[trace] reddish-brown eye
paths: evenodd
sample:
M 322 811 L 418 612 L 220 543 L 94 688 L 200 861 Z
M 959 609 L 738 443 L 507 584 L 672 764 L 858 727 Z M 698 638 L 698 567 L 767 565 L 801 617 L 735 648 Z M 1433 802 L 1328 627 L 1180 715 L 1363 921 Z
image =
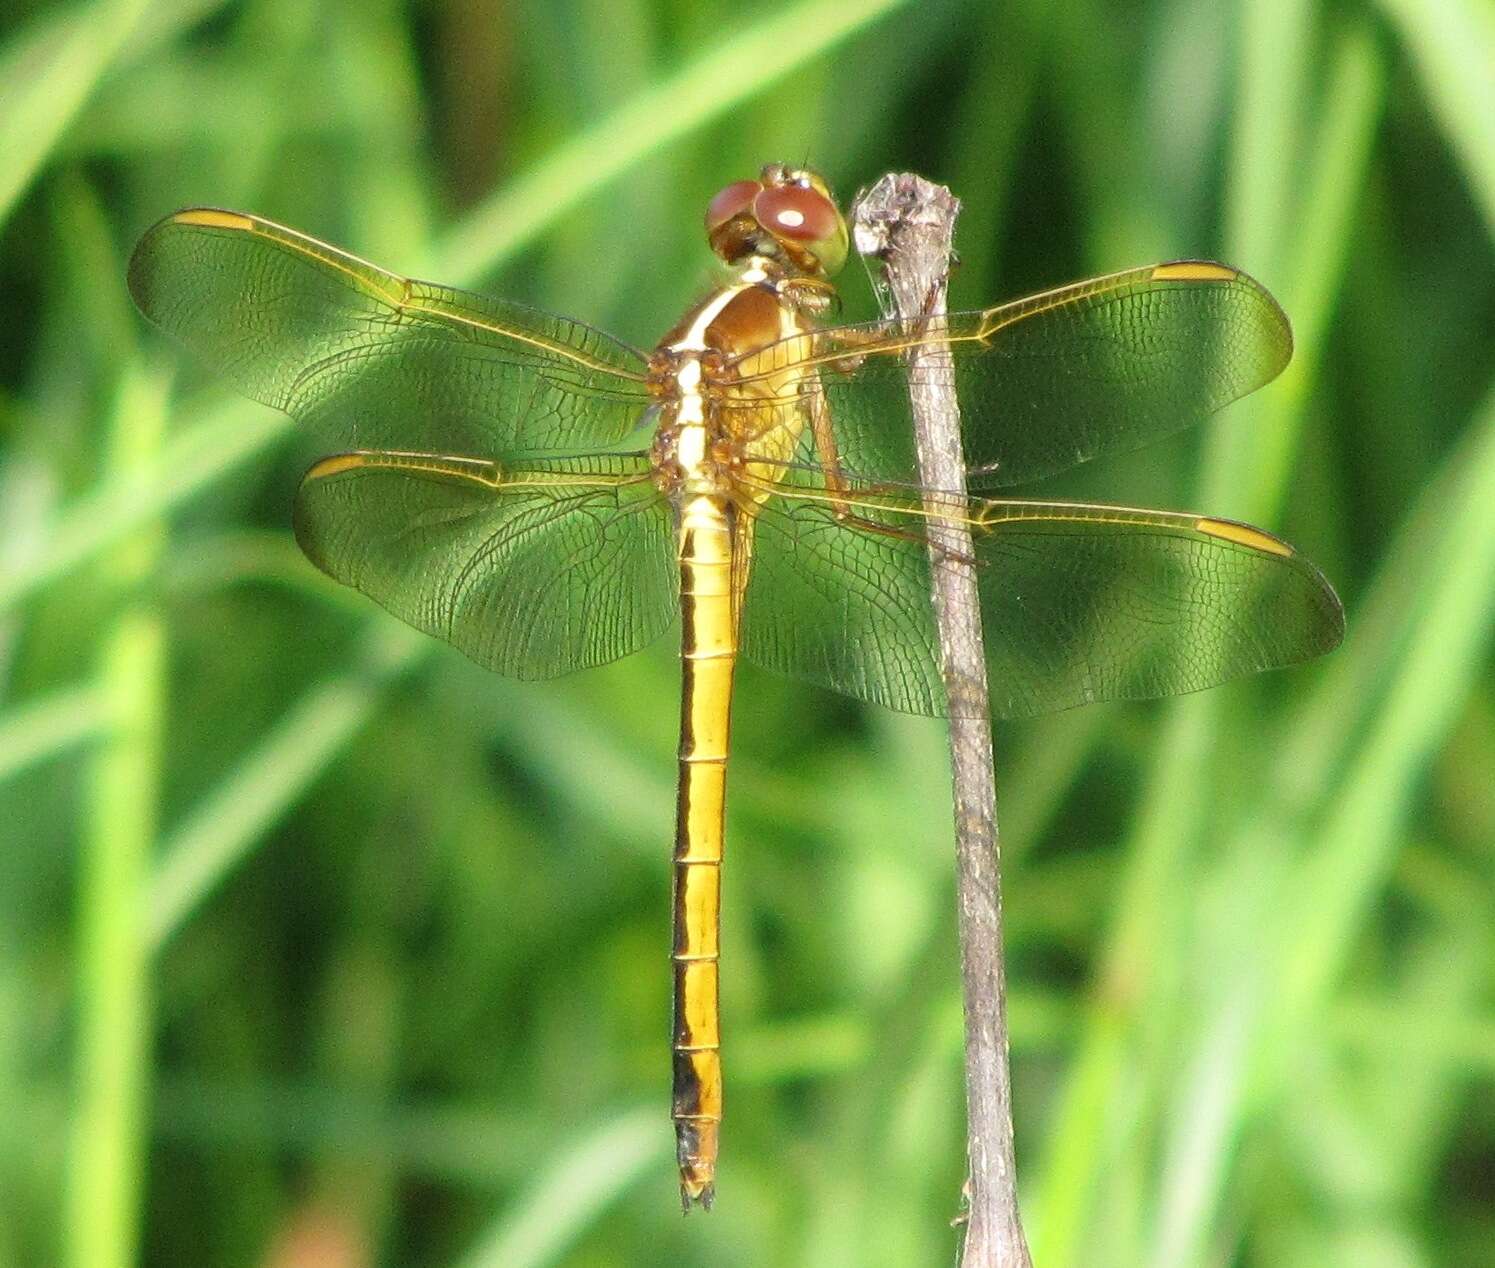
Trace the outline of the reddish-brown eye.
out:
M 816 190 L 795 185 L 786 185 L 765 189 L 753 199 L 753 213 L 761 225 L 776 235 L 789 240 L 810 243 L 825 241 L 838 233 L 841 222 L 836 207 Z
M 705 217 L 705 224 L 708 232 L 712 232 L 736 216 L 750 209 L 756 196 L 762 191 L 762 183 L 752 180 L 744 180 L 728 185 L 714 196 L 708 206 Z

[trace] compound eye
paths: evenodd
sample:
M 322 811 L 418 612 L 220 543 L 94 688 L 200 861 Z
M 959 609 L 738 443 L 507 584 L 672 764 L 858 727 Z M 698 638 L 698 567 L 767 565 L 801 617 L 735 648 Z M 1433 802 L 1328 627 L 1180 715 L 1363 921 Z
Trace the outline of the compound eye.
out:
M 760 224 L 776 236 L 796 242 L 819 243 L 834 238 L 840 230 L 842 222 L 838 210 L 830 200 L 814 189 L 795 185 L 784 185 L 762 190 L 752 201 L 753 214 Z
M 713 232 L 735 217 L 749 211 L 753 206 L 755 198 L 764 190 L 762 184 L 754 179 L 731 183 L 715 195 L 708 205 L 705 217 L 705 225 L 708 233 Z

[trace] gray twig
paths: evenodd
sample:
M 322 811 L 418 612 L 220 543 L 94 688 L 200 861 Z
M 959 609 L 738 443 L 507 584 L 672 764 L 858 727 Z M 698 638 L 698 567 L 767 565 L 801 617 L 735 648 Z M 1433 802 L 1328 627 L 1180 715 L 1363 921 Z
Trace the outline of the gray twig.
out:
M 964 1000 L 969 1178 L 967 1229 L 961 1268 L 1032 1268 L 1018 1213 L 1006 1023 L 995 777 L 980 610 L 969 526 L 938 514 L 932 504 L 928 531 L 934 608 L 940 644 L 941 670 L 949 704 L 957 860 L 957 889 Z M 888 175 L 858 199 L 852 213 L 857 250 L 883 262 L 888 315 L 917 327 L 943 317 L 958 201 L 948 190 L 910 174 Z M 921 477 L 924 486 L 960 496 L 966 492 L 959 415 L 948 348 L 937 341 L 910 350 L 910 395 Z

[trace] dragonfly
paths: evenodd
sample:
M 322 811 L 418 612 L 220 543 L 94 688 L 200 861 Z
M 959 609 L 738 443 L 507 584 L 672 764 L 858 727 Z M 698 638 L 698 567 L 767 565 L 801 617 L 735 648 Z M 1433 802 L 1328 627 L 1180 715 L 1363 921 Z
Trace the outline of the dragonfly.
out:
M 1323 654 L 1342 639 L 1343 608 L 1318 568 L 1264 529 L 1205 514 L 1006 497 L 1001 490 L 1170 435 L 1274 379 L 1292 356 L 1290 324 L 1271 294 L 1241 270 L 1187 259 L 1127 270 L 988 308 L 923 319 L 828 324 L 848 246 L 847 223 L 824 179 L 812 170 L 773 163 L 718 192 L 705 211 L 705 233 L 725 276 L 648 352 L 565 316 L 392 274 L 340 249 L 250 213 L 202 207 L 175 212 L 147 231 L 129 262 L 128 287 L 142 312 L 248 397 L 294 416 L 335 450 L 308 469 L 294 499 L 294 535 L 314 565 L 489 669 L 521 679 L 543 679 L 622 658 L 680 624 L 682 697 L 673 881 L 673 1115 L 683 1207 L 713 1202 L 723 1101 L 718 937 L 730 712 L 737 659 L 912 715 L 947 714 L 931 599 L 933 568 L 964 565 L 976 571 L 994 715 L 1019 719 L 1093 702 L 1175 696 Z M 920 485 L 908 390 L 922 375 L 953 383 L 961 408 L 968 490 L 957 493 Z M 972 540 L 968 558 L 930 552 L 931 525 L 964 524 Z M 950 354 L 933 368 L 910 353 L 931 347 Z

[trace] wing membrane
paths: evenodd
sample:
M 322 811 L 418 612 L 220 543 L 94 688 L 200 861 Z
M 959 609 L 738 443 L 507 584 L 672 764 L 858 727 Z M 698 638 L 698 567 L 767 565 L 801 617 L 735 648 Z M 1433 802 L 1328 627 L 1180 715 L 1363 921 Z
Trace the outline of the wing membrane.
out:
M 908 396 L 910 379 L 952 376 L 962 408 L 963 445 L 972 487 L 998 487 L 1047 476 L 1101 455 L 1138 448 L 1186 426 L 1272 380 L 1288 362 L 1293 344 L 1287 318 L 1267 291 L 1243 272 L 1212 262 L 1180 261 L 1095 278 L 987 310 L 958 313 L 917 325 L 894 322 L 842 326 L 791 339 L 758 354 L 740 392 L 743 412 L 764 408 L 752 394 L 790 362 L 816 367 L 818 379 L 804 390 L 822 396 L 832 421 L 838 454 L 817 453 L 814 459 L 865 481 L 918 483 Z M 951 370 L 910 370 L 905 354 L 912 346 L 946 343 L 955 362 Z M 786 418 L 809 407 L 803 397 L 780 404 Z
M 1084 505 L 1007 503 L 991 505 L 978 551 L 983 624 L 990 647 L 994 710 L 1002 717 L 1030 716 L 1100 700 L 1143 699 L 1189 693 L 1261 670 L 1299 663 L 1337 647 L 1344 631 L 1340 602 L 1316 567 L 1275 537 L 1248 526 L 1197 516 Z
M 330 576 L 361 591 L 413 626 L 452 644 L 482 666 L 521 679 L 545 678 L 614 660 L 641 648 L 664 631 L 679 608 L 675 553 L 669 509 L 647 478 L 644 459 L 554 461 L 507 468 L 485 461 L 420 453 L 358 452 L 326 458 L 311 467 L 297 495 L 295 533 L 305 553 Z
M 145 234 L 130 261 L 129 289 L 143 312 L 246 394 L 321 429 L 328 441 L 348 449 L 413 448 L 498 458 L 613 446 L 630 431 L 646 401 L 641 353 L 593 329 L 513 303 L 400 277 L 300 233 L 250 214 L 193 208 L 166 218 Z
M 821 501 L 776 499 L 760 509 L 752 521 L 752 555 L 740 631 L 742 655 L 767 669 L 820 685 L 853 697 L 909 713 L 940 715 L 945 709 L 932 607 L 927 549 L 918 527 L 904 537 L 848 529 Z M 896 517 L 862 509 L 864 513 L 895 532 Z
M 1275 537 L 1249 526 L 1193 515 L 1087 504 L 973 500 L 969 505 L 994 715 L 1009 718 L 1033 716 L 1096 701 L 1149 698 L 1187 693 L 1268 668 L 1301 662 L 1332 649 L 1343 635 L 1343 615 L 1338 599 L 1316 568 Z M 882 531 L 849 531 L 826 502 L 808 498 L 762 509 L 755 522 L 754 566 L 744 615 L 743 654 L 768 668 L 908 712 L 937 714 L 945 711 L 930 602 L 930 565 L 918 506 L 868 500 L 854 512 Z

